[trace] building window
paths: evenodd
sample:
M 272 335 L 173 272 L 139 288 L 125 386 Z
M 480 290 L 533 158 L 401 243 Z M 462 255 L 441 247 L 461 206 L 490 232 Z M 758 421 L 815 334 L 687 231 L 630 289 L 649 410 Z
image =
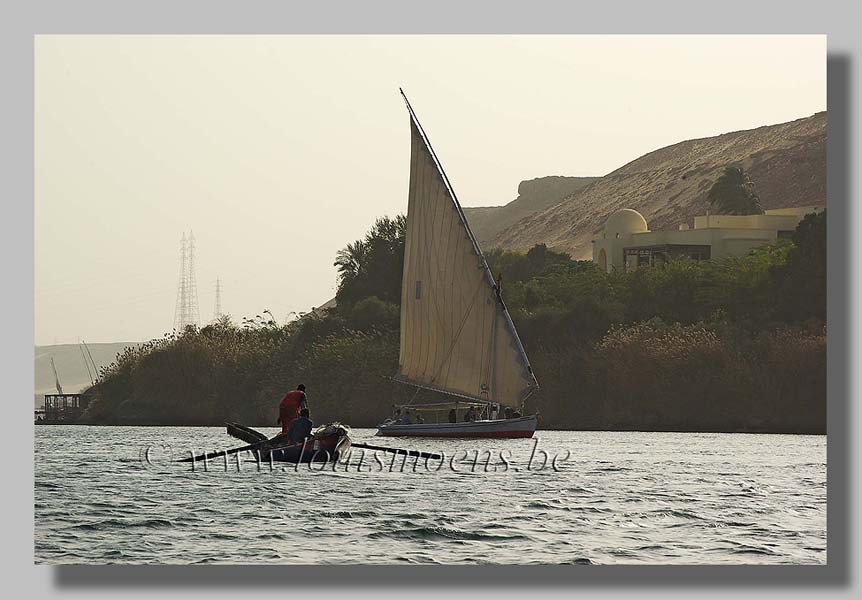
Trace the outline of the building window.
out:
M 692 260 L 708 260 L 711 256 L 711 248 L 707 245 L 680 245 L 669 244 L 657 246 L 624 248 L 624 269 L 631 270 L 641 267 L 659 267 L 676 258 L 686 257 Z

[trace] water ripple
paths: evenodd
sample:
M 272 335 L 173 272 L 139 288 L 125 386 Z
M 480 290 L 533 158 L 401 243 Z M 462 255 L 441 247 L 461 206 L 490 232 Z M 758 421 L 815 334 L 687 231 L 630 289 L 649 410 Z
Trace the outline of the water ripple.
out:
M 207 473 L 176 470 L 169 464 L 152 469 L 141 466 L 134 443 L 217 449 L 232 445 L 221 428 L 51 427 L 36 427 L 35 504 L 35 556 L 38 563 L 60 564 L 357 563 L 454 564 L 602 564 L 625 563 L 824 564 L 826 560 L 826 437 L 616 432 L 539 432 L 540 448 L 573 456 L 560 470 L 528 471 L 526 467 L 534 440 L 411 440 L 403 445 L 452 455 L 475 449 L 509 449 L 513 469 L 470 472 L 469 461 L 457 463 L 459 472 L 322 471 L 256 469 L 252 461 L 226 472 L 215 464 Z M 372 430 L 355 430 L 356 439 L 375 443 Z M 319 542 L 309 554 L 309 539 Z M 62 446 L 63 454 L 50 450 Z

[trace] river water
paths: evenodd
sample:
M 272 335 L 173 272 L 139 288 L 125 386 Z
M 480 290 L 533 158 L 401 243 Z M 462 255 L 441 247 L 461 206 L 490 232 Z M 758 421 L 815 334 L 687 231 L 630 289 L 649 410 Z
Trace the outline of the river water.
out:
M 379 460 L 355 450 L 349 462 L 331 467 L 259 466 L 251 460 L 213 463 L 206 470 L 168 461 L 189 452 L 229 448 L 244 444 L 227 436 L 222 428 L 41 426 L 35 428 L 35 562 L 46 564 L 117 563 L 420 563 L 465 564 L 499 563 L 822 564 L 826 562 L 826 436 L 782 435 L 539 431 L 533 440 L 448 440 L 375 438 L 373 429 L 353 429 L 353 440 L 445 453 L 446 461 L 408 461 L 381 454 Z

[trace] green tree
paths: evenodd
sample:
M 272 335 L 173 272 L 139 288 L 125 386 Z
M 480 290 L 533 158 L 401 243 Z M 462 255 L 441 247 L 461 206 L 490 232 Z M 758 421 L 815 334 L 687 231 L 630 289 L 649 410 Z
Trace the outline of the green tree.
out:
M 758 195 L 753 182 L 745 172 L 741 166 L 727 166 L 722 175 L 717 179 L 708 192 L 707 197 L 709 202 L 720 214 L 735 215 L 741 215 L 762 214 L 763 212 Z
M 382 301 L 394 303 L 400 306 L 401 287 L 406 229 L 406 218 L 403 214 L 392 218 L 386 217 L 378 218 L 365 238 L 348 245 L 337 253 L 334 265 L 338 268 L 339 279 L 336 297 L 339 306 L 347 310 L 354 304 L 365 298 L 376 296 Z
M 400 321 L 399 307 L 393 303 L 384 301 L 374 296 L 372 296 L 361 300 L 354 304 L 350 313 L 347 323 L 348 327 L 359 331 L 384 330 L 398 331 Z
M 797 321 L 813 318 L 826 322 L 826 296 L 827 222 L 826 211 L 816 214 L 808 214 L 799 224 L 792 237 L 793 245 L 789 252 L 786 263 L 774 269 L 780 310 L 779 319 L 789 321 Z
M 346 247 L 337 252 L 334 264 L 338 270 L 339 282 L 343 282 L 352 280 L 359 276 L 366 262 L 367 252 L 366 246 L 364 240 L 358 240 L 352 243 L 348 243 Z

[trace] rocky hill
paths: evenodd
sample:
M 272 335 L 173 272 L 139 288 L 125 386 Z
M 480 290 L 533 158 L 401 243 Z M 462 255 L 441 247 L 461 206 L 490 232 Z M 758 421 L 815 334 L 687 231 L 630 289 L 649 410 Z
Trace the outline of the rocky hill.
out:
M 826 204 L 826 153 L 827 113 L 822 112 L 809 117 L 786 123 L 681 142 L 649 153 L 571 193 L 547 208 L 524 216 L 485 241 L 483 245 L 525 251 L 537 243 L 545 243 L 552 248 L 568 252 L 575 258 L 591 258 L 591 244 L 609 214 L 620 208 L 634 208 L 643 214 L 652 230 L 675 228 L 682 222 L 692 222 L 692 217 L 707 212 L 706 194 L 712 183 L 726 166 L 741 163 L 755 183 L 764 209 Z
M 546 210 L 566 198 L 572 196 L 597 179 L 596 177 L 579 177 L 547 176 L 521 182 L 518 187 L 518 197 L 504 206 L 482 207 L 465 207 L 464 212 L 476 237 L 483 246 L 495 239 L 498 234 L 524 218 Z

